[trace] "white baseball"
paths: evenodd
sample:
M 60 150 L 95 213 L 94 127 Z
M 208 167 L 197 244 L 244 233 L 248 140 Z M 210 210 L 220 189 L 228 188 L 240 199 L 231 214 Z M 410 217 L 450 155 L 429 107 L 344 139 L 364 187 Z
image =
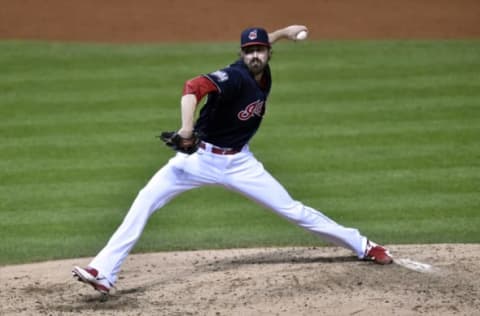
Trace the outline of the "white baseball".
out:
M 300 32 L 296 34 L 296 40 L 304 40 L 306 39 L 308 34 L 307 31 L 300 31 Z

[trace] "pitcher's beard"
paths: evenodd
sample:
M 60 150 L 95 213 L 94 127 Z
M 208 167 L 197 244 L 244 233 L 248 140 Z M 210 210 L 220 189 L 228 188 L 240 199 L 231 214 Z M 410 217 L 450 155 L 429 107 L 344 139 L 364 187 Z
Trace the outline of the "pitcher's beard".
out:
M 260 60 L 256 59 L 253 60 L 249 62 L 248 67 L 250 71 L 253 75 L 257 75 L 263 72 L 266 66 L 266 64 L 263 64 Z

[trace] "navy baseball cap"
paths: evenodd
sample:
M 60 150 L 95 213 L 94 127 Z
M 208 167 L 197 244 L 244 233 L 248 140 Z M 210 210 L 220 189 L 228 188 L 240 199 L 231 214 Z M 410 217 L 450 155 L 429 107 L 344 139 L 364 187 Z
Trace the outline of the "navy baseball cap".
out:
M 266 30 L 262 28 L 255 27 L 253 28 L 248 28 L 243 31 L 241 35 L 241 48 L 247 47 L 249 46 L 258 45 L 270 47 L 270 44 L 268 34 Z

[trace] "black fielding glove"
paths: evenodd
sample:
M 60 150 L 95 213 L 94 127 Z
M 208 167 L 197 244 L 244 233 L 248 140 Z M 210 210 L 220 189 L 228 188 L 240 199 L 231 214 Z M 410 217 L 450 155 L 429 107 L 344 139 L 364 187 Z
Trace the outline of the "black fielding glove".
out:
M 175 151 L 185 153 L 190 155 L 197 151 L 200 141 L 197 134 L 193 133 L 191 137 L 187 138 L 184 138 L 177 133 L 178 132 L 162 132 L 159 137 L 167 146 L 171 148 Z

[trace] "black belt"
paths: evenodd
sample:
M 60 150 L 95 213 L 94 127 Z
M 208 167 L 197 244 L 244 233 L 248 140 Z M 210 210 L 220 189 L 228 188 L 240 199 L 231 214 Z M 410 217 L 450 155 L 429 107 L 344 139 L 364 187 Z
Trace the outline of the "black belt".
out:
M 240 149 L 228 148 L 224 148 L 216 147 L 212 146 L 210 149 L 211 152 L 215 154 L 224 155 L 230 155 L 238 153 L 242 150 Z M 201 143 L 200 141 L 199 147 L 205 150 L 207 149 L 207 144 L 202 141 Z

